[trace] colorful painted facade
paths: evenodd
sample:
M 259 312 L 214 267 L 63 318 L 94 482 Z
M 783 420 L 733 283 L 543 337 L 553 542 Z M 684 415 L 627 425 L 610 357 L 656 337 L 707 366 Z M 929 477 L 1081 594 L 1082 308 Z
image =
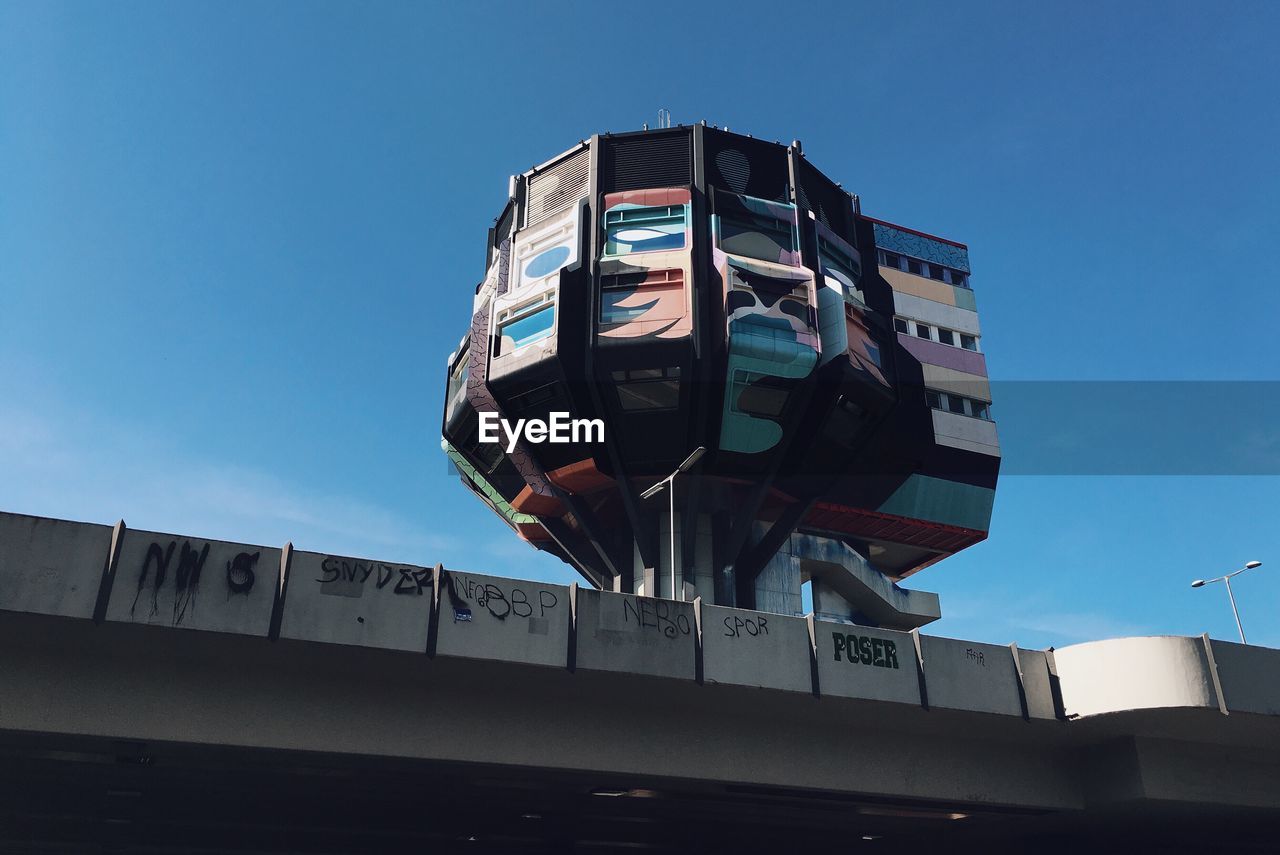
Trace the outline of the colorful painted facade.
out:
M 798 143 L 788 147 L 699 126 L 597 136 L 511 182 L 514 194 L 490 233 L 487 274 L 477 289 L 470 333 L 450 358 L 443 432 L 447 452 L 466 484 L 531 544 L 559 555 L 599 587 L 742 606 L 791 608 L 808 570 L 793 573 L 780 565 L 779 546 L 797 533 L 837 545 L 822 554 L 849 554 L 861 569 L 897 580 L 985 537 L 1000 460 L 965 246 L 862 215 L 858 202 L 806 161 Z M 479 439 L 480 412 L 511 419 L 546 419 L 554 412 L 605 423 L 604 441 L 565 444 L 518 442 L 512 450 Z M 639 496 L 699 447 L 707 449 L 699 464 L 676 480 L 676 512 Z M 673 525 L 677 546 L 674 569 L 668 553 Z

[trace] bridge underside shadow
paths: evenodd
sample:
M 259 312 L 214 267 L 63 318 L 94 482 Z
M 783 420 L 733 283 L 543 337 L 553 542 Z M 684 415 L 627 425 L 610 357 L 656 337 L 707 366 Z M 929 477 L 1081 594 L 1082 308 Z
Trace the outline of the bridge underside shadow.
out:
M 1159 750 L 1209 789 L 1261 756 L 1230 745 L 1212 746 L 1213 764 L 1166 748 L 1204 726 L 1200 719 L 1146 728 L 1165 742 L 1133 743 L 1134 722 L 1118 727 L 1043 722 L 872 704 L 624 675 L 527 668 L 353 648 L 4 613 L 0 626 L 0 852 L 189 853 L 469 853 L 850 851 L 1078 851 L 1082 848 L 1206 852 L 1228 840 L 1234 851 L 1275 851 L 1276 809 L 1152 798 L 1125 790 L 1134 756 Z M 1265 720 L 1231 715 L 1227 740 L 1258 746 Z M 1110 785 L 1104 794 L 1088 783 L 1101 769 Z

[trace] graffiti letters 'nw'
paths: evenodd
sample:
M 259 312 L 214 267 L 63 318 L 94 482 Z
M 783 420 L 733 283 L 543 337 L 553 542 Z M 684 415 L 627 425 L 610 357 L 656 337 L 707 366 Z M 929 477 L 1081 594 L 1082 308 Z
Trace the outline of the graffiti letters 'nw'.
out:
M 180 625 L 189 614 L 194 614 L 202 575 L 211 545 L 205 542 L 199 550 L 188 541 L 184 541 L 179 553 L 177 541 L 173 539 L 165 548 L 156 542 L 151 543 L 146 553 L 137 581 L 135 595 L 129 614 L 134 618 L 138 602 L 149 587 L 150 608 L 148 617 L 154 617 L 159 613 L 161 592 L 169 578 L 172 567 L 173 597 L 171 625 Z M 228 594 L 247 594 L 254 586 L 255 576 L 253 568 L 260 556 L 260 551 L 252 554 L 240 552 L 232 561 L 226 562 L 226 579 Z M 173 561 L 178 551 L 176 565 Z

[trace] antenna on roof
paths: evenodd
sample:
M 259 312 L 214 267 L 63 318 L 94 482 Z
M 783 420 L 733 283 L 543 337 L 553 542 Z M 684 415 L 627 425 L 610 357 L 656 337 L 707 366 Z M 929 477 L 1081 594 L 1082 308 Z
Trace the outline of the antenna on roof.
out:
M 672 125 L 672 118 L 670 110 L 665 108 L 660 108 L 658 112 L 658 128 L 670 128 Z

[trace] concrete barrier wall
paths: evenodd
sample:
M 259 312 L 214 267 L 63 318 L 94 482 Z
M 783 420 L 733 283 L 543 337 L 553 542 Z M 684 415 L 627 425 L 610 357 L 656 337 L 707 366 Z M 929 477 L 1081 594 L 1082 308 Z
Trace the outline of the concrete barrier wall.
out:
M 13 514 L 0 514 L 0 609 L 70 617 L 92 618 L 100 584 L 109 554 L 112 534 L 112 527 Z
M 111 527 L 0 513 L 0 609 L 262 636 L 278 635 L 289 639 L 422 652 L 441 656 L 647 675 L 803 693 L 910 704 L 1036 719 L 1071 717 L 1156 708 L 1222 708 L 1236 712 L 1280 716 L 1280 651 L 1204 639 L 1168 636 L 1100 641 L 1044 652 L 1007 647 L 920 635 L 922 667 L 918 668 L 913 634 L 838 623 L 455 572 L 437 574 L 430 568 L 302 552 L 291 553 L 287 583 L 280 597 L 281 549 L 123 529 L 113 564 Z
M 1047 655 L 1044 651 L 1019 649 L 1018 656 L 1022 671 L 1028 718 L 1036 719 L 1056 719 L 1058 715 L 1051 679 Z
M 1243 712 L 1267 715 L 1280 715 L 1280 650 L 1258 647 L 1223 641 L 1211 641 L 1212 649 L 1217 667 L 1226 707 L 1232 712 Z
M 922 635 L 920 640 L 929 707 L 976 711 L 1007 715 L 1023 715 L 1018 676 L 1011 648 L 995 645 Z
M 912 635 L 908 633 L 823 621 L 811 620 L 820 695 L 917 704 L 921 701 L 915 649 Z
M 692 603 L 591 590 L 579 589 L 577 593 L 576 618 L 576 669 L 611 671 L 694 680 L 696 673 L 696 621 Z
M 434 588 L 434 569 L 425 567 L 357 559 L 312 552 L 296 551 L 292 553 L 280 632 L 282 638 L 422 652 L 426 651 Z
M 268 634 L 280 571 L 280 549 L 144 531 L 125 530 L 106 615 L 107 620 L 264 636 Z
M 702 636 L 703 678 L 705 683 L 721 683 L 808 693 L 813 692 L 810 641 L 806 619 L 702 604 Z
M 447 570 L 441 571 L 437 635 L 435 653 L 439 656 L 497 660 L 543 666 L 566 667 L 568 658 L 572 607 L 570 587 Z

